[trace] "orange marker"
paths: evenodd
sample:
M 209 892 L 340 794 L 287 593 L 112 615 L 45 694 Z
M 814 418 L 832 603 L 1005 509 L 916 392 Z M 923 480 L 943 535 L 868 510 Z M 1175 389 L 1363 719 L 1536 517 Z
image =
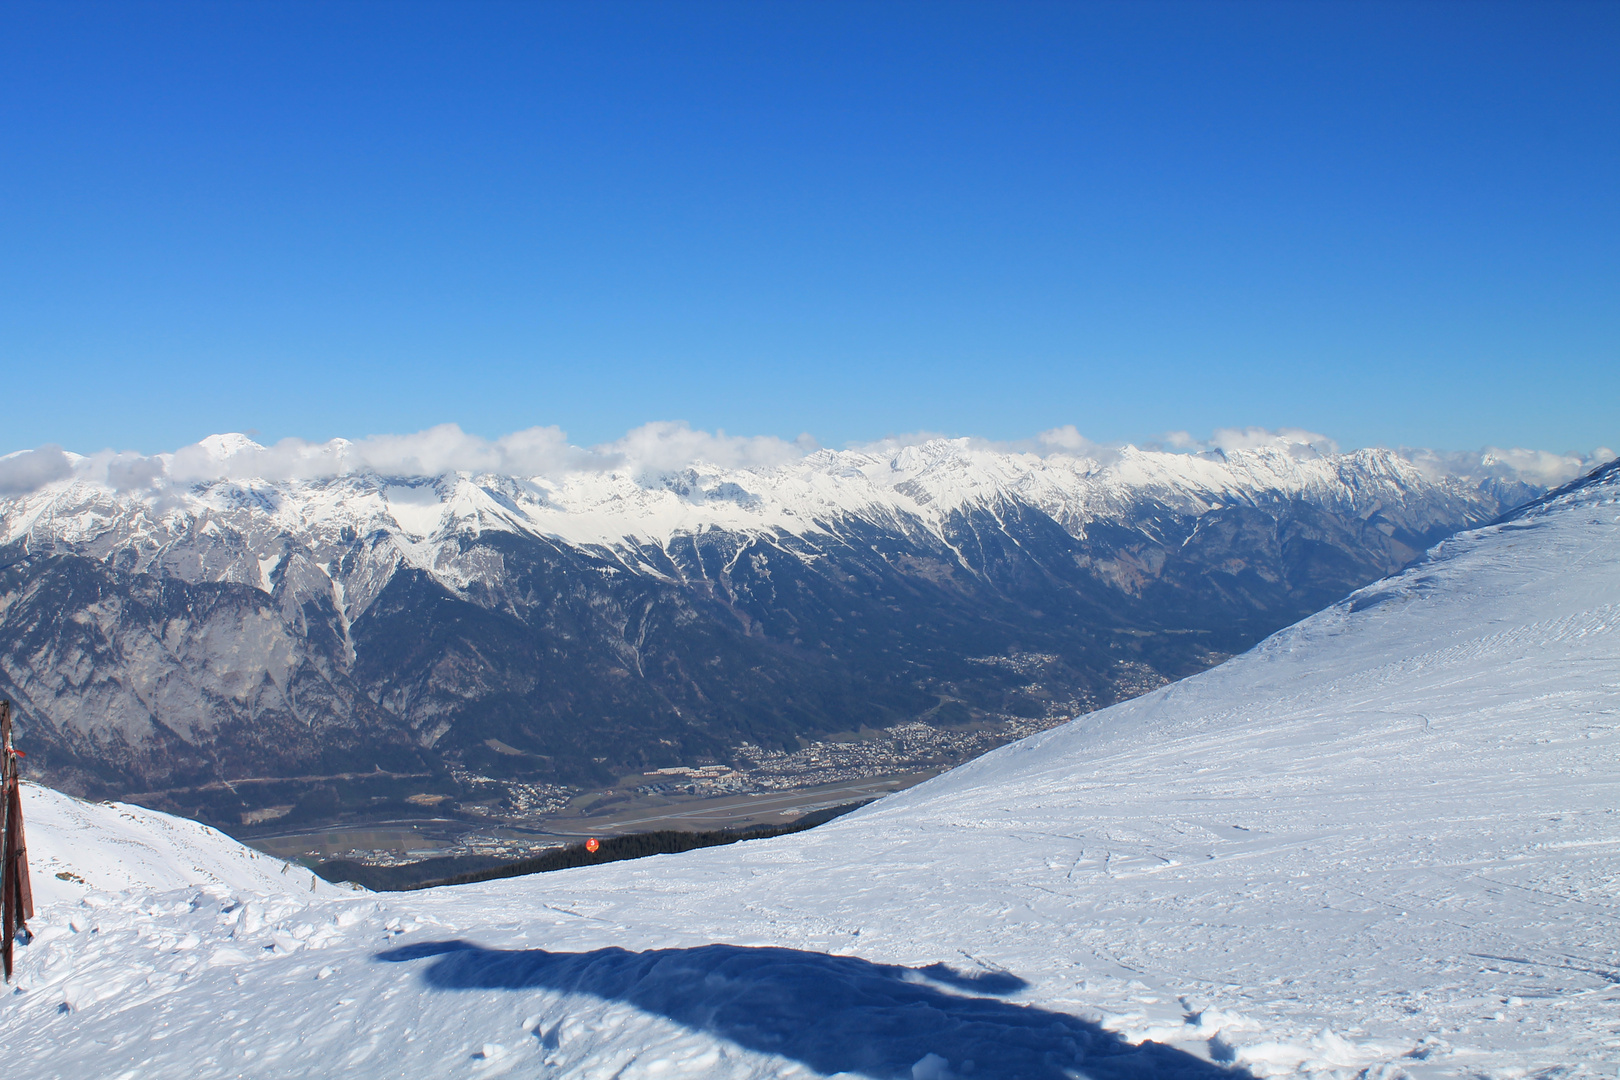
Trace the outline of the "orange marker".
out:
M 585 842 L 585 847 L 588 852 L 594 854 L 599 849 L 600 845 L 597 838 L 592 837 Z

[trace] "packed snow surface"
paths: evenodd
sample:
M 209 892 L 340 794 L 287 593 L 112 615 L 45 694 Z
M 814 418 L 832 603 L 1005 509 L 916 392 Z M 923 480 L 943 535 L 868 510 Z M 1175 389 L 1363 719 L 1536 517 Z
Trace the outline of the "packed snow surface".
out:
M 25 781 L 23 790 L 25 825 L 30 837 L 30 878 L 37 907 L 78 902 L 88 895 L 135 891 L 165 892 L 197 886 L 223 896 L 235 893 L 279 893 L 291 890 L 328 896 L 344 892 L 315 879 L 309 872 L 241 846 L 217 830 L 190 820 L 121 803 L 89 803 Z
M 812 1077 L 1090 1077 L 1314 1074 L 1383 1077 L 1614 1076 L 1620 1057 L 1620 818 L 1614 809 L 1620 725 L 1620 487 L 1613 475 L 1507 522 L 1450 539 L 1425 562 L 1287 630 L 1221 667 L 1002 750 L 808 834 L 595 868 L 408 894 L 340 894 L 203 830 L 125 808 L 86 807 L 30 787 L 30 836 L 36 876 L 73 871 L 91 884 L 49 892 L 0 1014 L 0 1047 L 9 1077 Z

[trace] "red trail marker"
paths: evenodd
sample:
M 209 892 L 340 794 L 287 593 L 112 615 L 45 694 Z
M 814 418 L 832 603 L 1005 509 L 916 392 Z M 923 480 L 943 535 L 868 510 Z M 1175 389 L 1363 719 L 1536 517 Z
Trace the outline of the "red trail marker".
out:
M 585 847 L 588 852 L 593 854 L 598 851 L 600 844 L 597 838 L 592 837 L 585 842 Z

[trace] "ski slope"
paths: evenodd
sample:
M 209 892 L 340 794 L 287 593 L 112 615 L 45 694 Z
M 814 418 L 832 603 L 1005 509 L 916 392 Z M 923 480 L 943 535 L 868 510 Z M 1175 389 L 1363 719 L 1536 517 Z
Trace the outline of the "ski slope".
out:
M 100 885 L 51 893 L 0 1013 L 0 1050 L 10 1077 L 884 1077 L 1252 1076 L 1437 1077 L 1615 1076 L 1620 1057 L 1620 785 L 1620 473 L 1612 471 L 1511 521 L 1453 538 L 1408 572 L 1364 590 L 1214 670 L 1001 750 L 811 833 L 676 856 L 414 894 L 372 895 L 310 888 L 309 875 L 271 865 L 215 833 L 151 828 L 152 815 L 76 811 L 67 799 L 29 788 L 34 865 L 76 865 Z M 122 840 L 138 828 L 171 869 L 145 880 L 119 867 L 148 857 Z

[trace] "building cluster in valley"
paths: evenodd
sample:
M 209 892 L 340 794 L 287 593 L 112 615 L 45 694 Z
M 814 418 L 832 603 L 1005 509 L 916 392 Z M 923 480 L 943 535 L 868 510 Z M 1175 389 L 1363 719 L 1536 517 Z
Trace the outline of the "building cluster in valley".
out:
M 411 850 L 388 848 L 356 848 L 341 852 L 332 857 L 380 867 L 407 865 L 431 858 L 477 856 L 508 860 L 529 858 L 551 849 L 563 846 L 569 841 L 556 837 L 514 837 L 480 833 L 466 833 L 449 840 L 444 846 Z M 308 851 L 305 855 L 312 858 L 323 857 L 316 851 Z
M 733 751 L 734 766 L 714 765 L 660 769 L 646 775 L 650 782 L 637 786 L 634 793 L 643 796 L 716 796 L 762 792 L 778 792 L 948 767 L 984 753 L 1004 743 L 1017 740 L 1067 721 L 1067 716 L 1035 718 L 1008 717 L 975 730 L 956 730 L 913 721 L 888 728 L 870 738 L 856 741 L 815 741 L 796 751 L 771 750 L 745 743 Z
M 574 786 L 495 779 L 453 764 L 452 777 L 472 794 L 457 805 L 457 817 L 485 822 L 485 829 L 441 837 L 434 848 L 411 851 L 355 848 L 337 857 L 378 866 L 399 865 L 430 857 L 461 856 L 527 857 L 569 841 L 553 835 L 498 835 L 502 826 L 546 831 L 566 815 L 571 833 L 579 816 L 599 813 L 609 802 L 624 810 L 649 801 L 656 805 L 751 794 L 782 793 L 841 783 L 911 775 L 952 767 L 1002 745 L 1061 724 L 1071 718 L 1065 715 L 1029 718 L 1004 715 L 972 729 L 938 727 L 918 721 L 904 723 L 853 741 L 815 741 L 793 751 L 772 750 L 746 743 L 733 749 L 731 764 L 708 763 L 657 768 L 586 800 L 587 792 Z M 795 813 L 818 809 L 819 805 L 798 807 Z

